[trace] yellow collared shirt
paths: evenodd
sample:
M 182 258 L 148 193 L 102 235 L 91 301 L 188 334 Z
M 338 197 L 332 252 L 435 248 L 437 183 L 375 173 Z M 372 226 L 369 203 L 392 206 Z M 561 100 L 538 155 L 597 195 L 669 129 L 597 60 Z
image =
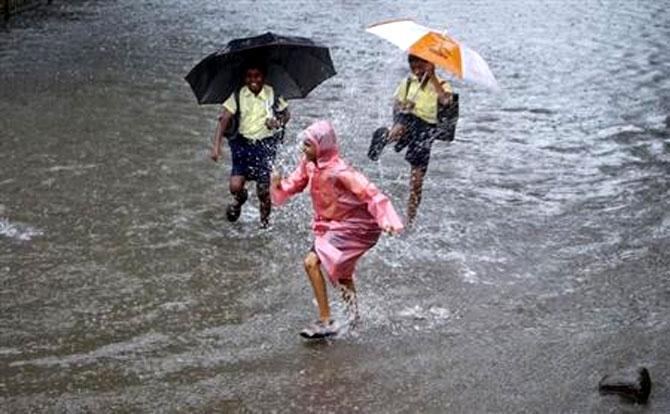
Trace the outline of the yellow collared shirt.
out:
M 239 104 L 241 108 L 239 128 L 239 133 L 249 140 L 259 140 L 267 137 L 273 135 L 273 131 L 266 126 L 266 120 L 272 116 L 272 106 L 274 102 L 274 91 L 272 87 L 268 85 L 264 85 L 261 91 L 256 96 L 247 86 L 241 87 L 239 95 Z M 223 104 L 223 108 L 234 115 L 238 109 L 235 100 L 233 92 Z M 287 102 L 281 97 L 279 97 L 277 111 L 284 111 L 288 106 Z
M 438 95 L 432 83 L 428 81 L 423 89 L 420 89 L 420 79 L 412 73 L 409 78 L 409 89 L 407 89 L 407 78 L 403 79 L 394 92 L 394 98 L 400 102 L 404 102 L 410 99 L 416 104 L 411 112 L 418 117 L 431 124 L 437 124 Z M 438 80 L 446 93 L 453 93 L 450 85 L 444 80 L 438 77 Z

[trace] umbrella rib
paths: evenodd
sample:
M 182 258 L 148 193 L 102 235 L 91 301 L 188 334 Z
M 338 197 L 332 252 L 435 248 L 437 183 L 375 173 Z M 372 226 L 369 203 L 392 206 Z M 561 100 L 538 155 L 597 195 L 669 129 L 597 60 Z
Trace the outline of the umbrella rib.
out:
M 266 43 L 268 44 L 249 46 L 247 47 L 237 48 L 233 51 L 221 49 L 217 52 L 217 55 L 230 53 L 233 52 L 235 53 L 248 51 L 250 50 L 269 47 L 276 48 L 287 46 L 298 47 L 304 48 L 327 49 L 327 47 L 323 45 L 319 44 L 290 43 Z

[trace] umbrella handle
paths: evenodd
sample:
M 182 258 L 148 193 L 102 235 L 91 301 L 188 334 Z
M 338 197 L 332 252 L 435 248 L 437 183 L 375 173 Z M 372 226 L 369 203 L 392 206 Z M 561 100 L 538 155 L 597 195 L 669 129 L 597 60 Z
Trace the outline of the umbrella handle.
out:
M 415 99 L 420 87 L 413 91 L 413 92 L 411 96 L 410 96 L 406 94 L 405 99 L 405 107 L 407 102 L 409 102 L 412 104 L 412 108 L 415 104 Z M 420 86 L 424 84 L 428 79 L 428 73 L 424 73 L 420 81 Z M 411 109 L 408 110 L 406 106 L 404 110 L 403 108 L 403 112 L 411 112 Z M 409 77 L 407 80 L 407 92 L 409 89 Z
M 428 73 L 426 72 L 424 72 L 420 81 L 420 86 L 425 84 L 425 83 L 428 79 Z M 413 93 L 411 97 L 408 96 L 407 99 L 408 100 L 414 103 L 415 103 L 415 99 L 420 87 L 413 92 Z

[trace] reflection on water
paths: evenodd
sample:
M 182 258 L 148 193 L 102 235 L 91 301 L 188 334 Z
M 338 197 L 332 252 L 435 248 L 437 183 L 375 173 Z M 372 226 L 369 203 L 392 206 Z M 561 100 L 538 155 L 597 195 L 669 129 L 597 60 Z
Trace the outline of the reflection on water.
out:
M 615 412 L 620 402 L 595 393 L 600 376 L 620 366 L 646 364 L 656 382 L 648 412 L 670 411 L 664 376 L 670 369 L 666 344 L 670 338 L 670 283 L 668 278 L 670 238 L 670 132 L 666 123 L 670 109 L 670 13 L 662 3 L 508 1 L 504 4 L 420 2 L 245 2 L 114 1 L 81 0 L 54 4 L 13 18 L 0 38 L 0 361 L 0 400 L 9 412 L 119 411 L 282 412 Z M 271 31 L 309 36 L 329 45 L 339 74 L 316 89 L 307 100 L 291 101 L 293 117 L 279 165 L 288 171 L 296 163 L 295 133 L 318 117 L 333 120 L 345 157 L 374 180 L 402 211 L 408 190 L 408 167 L 390 148 L 376 164 L 365 159 L 370 132 L 389 121 L 391 92 L 407 70 L 403 54 L 363 30 L 369 22 L 410 15 L 430 26 L 443 27 L 486 57 L 503 90 L 499 95 L 455 81 L 463 105 L 455 143 L 435 143 L 416 229 L 398 238 L 385 238 L 361 261 L 359 287 L 363 324 L 358 334 L 321 344 L 303 344 L 296 332 L 316 316 L 300 259 L 311 246 L 309 197 L 299 198 L 274 214 L 271 230 L 259 231 L 257 203 L 253 190 L 238 223 L 226 223 L 224 211 L 229 161 L 216 165 L 207 159 L 217 108 L 198 106 L 183 77 L 197 61 L 232 38 Z

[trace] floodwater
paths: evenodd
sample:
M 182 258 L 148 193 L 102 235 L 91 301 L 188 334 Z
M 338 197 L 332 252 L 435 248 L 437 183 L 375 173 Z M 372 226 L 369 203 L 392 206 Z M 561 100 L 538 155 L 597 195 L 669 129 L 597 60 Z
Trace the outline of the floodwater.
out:
M 510 412 L 622 412 L 669 413 L 670 326 L 670 7 L 659 1 L 335 1 L 75 1 L 60 1 L 14 17 L 0 34 L 0 412 Z M 462 100 L 456 142 L 435 144 L 416 228 L 401 237 L 385 237 L 360 263 L 358 288 L 364 321 L 358 333 L 325 343 L 306 344 L 296 332 L 317 316 L 301 259 L 310 246 L 310 204 L 305 195 L 275 213 L 271 230 L 259 231 L 257 201 L 252 196 L 237 224 L 225 221 L 229 160 L 216 164 L 207 159 L 217 108 L 198 105 L 183 77 L 197 61 L 232 38 L 271 31 L 312 37 L 330 46 L 338 73 L 301 101 L 290 101 L 294 116 L 279 160 L 287 171 L 296 162 L 295 134 L 315 119 L 326 118 L 334 122 L 345 157 L 377 183 L 403 212 L 408 189 L 408 166 L 390 149 L 374 164 L 364 157 L 371 131 L 389 121 L 392 90 L 407 70 L 403 53 L 363 30 L 374 21 L 410 16 L 429 26 L 445 28 L 487 59 L 503 90 L 498 94 L 454 81 Z M 646 408 L 597 393 L 599 378 L 621 367 L 648 366 L 655 386 Z

